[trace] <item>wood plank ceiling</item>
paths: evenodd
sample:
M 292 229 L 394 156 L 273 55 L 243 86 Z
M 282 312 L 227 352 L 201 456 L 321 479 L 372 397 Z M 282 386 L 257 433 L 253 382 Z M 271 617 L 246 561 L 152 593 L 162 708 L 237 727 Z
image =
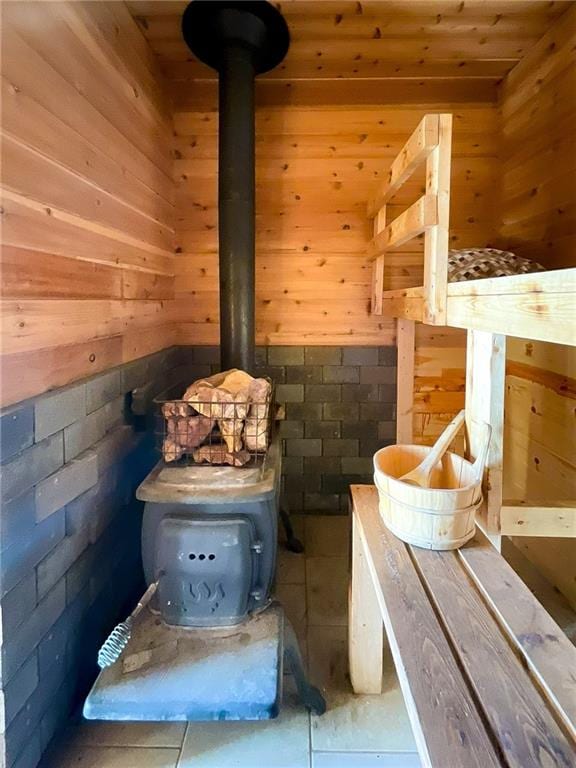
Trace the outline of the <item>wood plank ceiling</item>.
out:
M 347 0 L 286 0 L 276 4 L 287 20 L 291 34 L 291 47 L 284 64 L 258 79 L 259 104 L 373 103 L 494 100 L 497 84 L 544 34 L 552 23 L 572 3 L 543 0 L 427 0 L 387 0 L 359 2 Z M 199 106 L 210 109 L 216 105 L 215 73 L 192 56 L 180 36 L 180 19 L 187 2 L 165 0 L 128 0 L 127 5 L 159 59 L 161 67 L 170 82 L 176 108 Z

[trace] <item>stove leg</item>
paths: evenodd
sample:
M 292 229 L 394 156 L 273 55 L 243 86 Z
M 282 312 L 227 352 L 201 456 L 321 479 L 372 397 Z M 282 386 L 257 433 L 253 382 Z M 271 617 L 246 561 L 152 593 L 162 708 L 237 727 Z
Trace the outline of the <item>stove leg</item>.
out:
M 304 551 L 304 547 L 298 538 L 294 534 L 294 533 L 291 521 L 289 508 L 284 496 L 281 496 L 280 501 L 280 517 L 285 530 L 287 550 L 296 553 L 301 553 Z
M 319 716 L 325 713 L 326 709 L 326 703 L 322 694 L 319 689 L 309 683 L 304 667 L 302 658 L 299 647 L 298 641 L 292 626 L 288 619 L 284 616 L 284 658 L 287 666 L 294 678 L 299 696 L 305 707 L 314 714 Z

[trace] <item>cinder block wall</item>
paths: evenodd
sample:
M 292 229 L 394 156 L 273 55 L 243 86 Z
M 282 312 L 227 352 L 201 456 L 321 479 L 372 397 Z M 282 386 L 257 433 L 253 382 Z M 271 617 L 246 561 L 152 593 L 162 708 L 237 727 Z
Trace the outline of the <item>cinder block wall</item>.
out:
M 257 373 L 270 376 L 275 381 L 277 401 L 285 406 L 286 418 L 280 425 L 283 448 L 283 480 L 285 496 L 292 511 L 335 513 L 347 511 L 347 488 L 351 483 L 372 483 L 372 456 L 378 448 L 395 442 L 396 347 L 282 346 L 257 347 Z M 211 346 L 183 347 L 181 374 L 189 381 L 219 370 L 219 348 Z
M 5 410 L 0 415 L 2 462 L 2 511 L 0 517 L 0 605 L 2 625 L 2 696 L 7 768 L 29 768 L 38 762 L 42 753 L 96 673 L 96 651 L 111 628 L 124 615 L 143 583 L 140 556 L 141 505 L 134 497 L 135 488 L 157 459 L 150 431 L 139 429 L 128 409 L 130 391 L 153 380 L 159 387 L 169 384 L 179 361 L 179 349 L 171 348 Z

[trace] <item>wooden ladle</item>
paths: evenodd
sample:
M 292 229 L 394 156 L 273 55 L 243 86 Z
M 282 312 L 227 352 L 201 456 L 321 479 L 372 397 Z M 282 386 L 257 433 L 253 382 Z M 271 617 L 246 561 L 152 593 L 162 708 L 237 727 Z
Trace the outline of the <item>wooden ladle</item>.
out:
M 445 453 L 454 439 L 457 433 L 464 423 L 465 417 L 465 412 L 463 409 L 449 424 L 440 436 L 424 460 L 413 470 L 399 478 L 403 482 L 424 488 L 429 488 L 430 484 L 431 474 L 437 463 Z

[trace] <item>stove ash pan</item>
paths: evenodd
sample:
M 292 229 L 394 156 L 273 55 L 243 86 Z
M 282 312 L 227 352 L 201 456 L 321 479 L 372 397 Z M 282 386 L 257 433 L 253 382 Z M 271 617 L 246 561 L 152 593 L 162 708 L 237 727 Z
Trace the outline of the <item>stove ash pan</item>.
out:
M 143 520 L 142 535 L 143 564 L 147 583 L 160 582 L 152 606 L 169 625 L 193 627 L 218 627 L 235 625 L 268 606 L 275 572 L 280 471 L 280 457 L 277 444 L 269 452 L 263 474 L 251 481 L 255 470 L 226 468 L 159 467 L 140 487 L 138 497 L 146 501 Z M 211 473 L 220 475 L 219 489 L 206 484 Z M 222 480 L 225 473 L 228 477 L 228 485 Z M 167 495 L 161 500 L 163 490 Z

